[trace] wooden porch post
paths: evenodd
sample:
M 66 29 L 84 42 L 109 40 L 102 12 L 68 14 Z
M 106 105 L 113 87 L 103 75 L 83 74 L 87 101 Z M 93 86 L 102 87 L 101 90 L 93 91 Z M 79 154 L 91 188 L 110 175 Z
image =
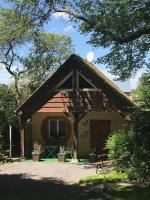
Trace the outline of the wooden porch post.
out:
M 78 122 L 75 117 L 73 113 L 72 114 L 72 131 L 73 139 L 74 151 L 74 155 L 73 156 L 76 162 L 77 162 L 78 156 Z
M 19 119 L 20 119 L 20 133 L 21 147 L 21 158 L 24 159 L 25 155 L 25 121 L 23 117 L 21 115 Z
M 75 163 L 76 162 L 78 162 L 78 120 L 75 115 L 76 113 L 75 114 L 76 110 L 76 105 L 74 108 L 73 106 L 72 117 L 72 132 L 73 136 L 74 150 L 74 155 L 73 155 Z M 73 91 L 77 99 L 78 96 L 79 90 L 79 83 L 78 74 L 77 70 L 73 70 L 73 83 L 72 81 L 73 87 Z M 75 108 L 75 112 L 74 110 Z
M 25 143 L 24 142 L 24 136 L 25 138 L 24 134 L 25 134 L 24 128 L 21 128 L 20 132 L 21 140 L 21 158 L 24 159 L 25 155 L 25 151 L 24 147 Z

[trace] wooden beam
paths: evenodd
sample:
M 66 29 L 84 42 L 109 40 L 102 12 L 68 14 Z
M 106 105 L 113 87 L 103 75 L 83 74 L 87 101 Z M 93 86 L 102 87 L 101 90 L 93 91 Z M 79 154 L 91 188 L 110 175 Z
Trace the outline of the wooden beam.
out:
M 20 119 L 20 136 L 21 150 L 21 158 L 24 159 L 25 155 L 25 125 L 26 121 L 25 116 L 20 116 L 19 121 Z
M 75 117 L 73 113 L 72 114 L 71 122 L 73 123 L 71 123 L 72 131 L 73 142 L 74 148 L 74 153 L 73 157 L 76 161 L 78 158 L 78 122 Z
M 25 155 L 25 150 L 24 145 L 25 147 L 25 141 L 24 143 L 25 139 L 25 133 L 24 128 L 21 128 L 20 132 L 21 142 L 21 158 L 24 159 Z

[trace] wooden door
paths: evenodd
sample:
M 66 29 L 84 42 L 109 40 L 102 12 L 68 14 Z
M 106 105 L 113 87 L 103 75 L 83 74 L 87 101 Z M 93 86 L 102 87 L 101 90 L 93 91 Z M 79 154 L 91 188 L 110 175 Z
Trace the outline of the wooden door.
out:
M 106 153 L 106 150 L 103 149 L 105 146 L 106 141 L 110 132 L 111 132 L 111 121 L 109 120 L 91 120 L 90 123 L 90 137 L 91 147 L 92 149 L 96 148 L 99 154 L 100 153 Z

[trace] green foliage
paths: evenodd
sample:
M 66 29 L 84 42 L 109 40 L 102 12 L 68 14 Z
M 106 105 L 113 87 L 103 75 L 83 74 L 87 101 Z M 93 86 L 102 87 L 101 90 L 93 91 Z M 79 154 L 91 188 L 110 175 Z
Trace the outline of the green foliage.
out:
M 135 139 L 135 133 L 130 131 L 129 132 L 125 130 L 120 130 L 116 132 L 115 132 L 110 136 L 109 137 L 107 141 L 106 147 L 109 151 L 108 155 L 110 159 L 115 160 L 116 165 L 117 169 L 125 170 L 129 168 L 130 164 L 130 162 L 129 164 L 131 154 L 133 151 Z
M 63 61 L 69 57 L 73 50 L 72 46 L 72 42 L 69 36 L 47 33 L 41 32 L 42 28 L 39 24 L 34 17 L 32 17 L 29 13 L 21 12 L 15 8 L 22 2 L 20 1 L 8 1 L 14 4 L 9 4 L 8 8 L 0 7 L 0 66 L 4 67 L 8 72 L 15 79 L 14 86 L 17 105 L 18 107 L 25 98 L 29 96 L 50 74 L 50 71 L 55 70 Z M 36 6 L 36 1 L 27 1 L 23 3 L 22 5 L 29 5 L 30 9 L 34 4 Z M 26 92 L 22 93 L 22 88 L 26 88 Z M 32 6 L 30 7 L 29 2 Z
M 16 126 L 14 127 L 17 127 L 18 121 L 15 113 L 16 109 L 16 105 L 15 94 L 13 90 L 9 87 L 5 85 L 0 85 L 0 134 L 2 134 L 2 136 L 5 132 L 6 128 L 9 124 L 14 125 Z
M 150 73 L 146 73 L 142 75 L 139 81 L 139 84 L 136 91 L 137 99 L 137 103 L 138 103 L 142 110 L 150 110 Z
M 127 173 L 129 178 L 135 179 L 140 183 L 138 184 L 143 184 L 150 180 L 150 134 L 145 132 L 146 133 L 136 133 L 129 131 L 123 130 L 119 130 L 121 131 L 116 132 L 111 136 L 108 139 L 106 146 L 109 152 L 109 158 L 114 160 L 115 165 L 117 170 L 123 171 Z
M 18 88 L 18 81 L 19 77 L 24 71 L 23 67 L 21 66 L 19 62 L 21 54 L 20 48 L 29 41 L 33 32 L 34 26 L 35 25 L 33 21 L 27 15 L 23 15 L 16 12 L 16 10 L 12 9 L 10 7 L 6 9 L 2 7 L 0 7 L 0 66 L 6 69 L 11 76 L 15 79 L 16 100 L 18 106 L 20 103 L 20 96 Z M 25 53 L 24 51 L 23 54 Z
M 150 44 L 150 19 L 149 14 L 150 0 L 141 1 L 121 0 L 120 1 L 116 0 L 104 0 L 100 1 L 96 0 L 76 0 L 72 1 L 68 0 L 62 1 L 56 0 L 52 1 L 40 0 L 31 0 L 13 1 L 11 2 L 18 2 L 14 5 L 19 13 L 25 14 L 31 17 L 38 25 L 48 21 L 54 12 L 64 12 L 70 15 L 68 16 L 74 19 L 76 25 L 78 25 L 80 30 L 82 34 L 89 34 L 90 38 L 89 43 L 96 47 L 102 47 L 106 48 L 108 53 L 105 56 L 98 58 L 97 62 L 107 64 L 110 70 L 113 74 L 118 76 L 118 80 L 119 79 L 123 80 L 128 78 L 142 68 L 149 68 L 149 59 L 146 58 L 149 52 Z
M 0 17 L 1 15 L 0 24 L 0 43 L 1 45 L 5 45 L 9 43 L 10 42 L 12 42 L 12 45 L 15 45 L 19 43 L 22 43 L 23 38 L 26 39 L 27 39 L 27 35 L 28 37 L 32 30 L 32 26 L 34 25 L 33 21 L 31 21 L 31 19 L 24 15 L 20 15 L 15 12 L 14 10 L 10 9 L 5 9 L 1 7 L 0 8 Z
M 127 174 L 126 174 L 122 172 L 118 172 L 114 170 L 107 173 L 103 174 L 102 174 L 91 176 L 86 177 L 81 179 L 80 182 L 80 184 L 84 185 L 91 184 L 102 183 L 106 182 L 109 183 L 125 181 L 127 180 Z
M 34 33 L 32 46 L 33 46 L 31 51 L 27 57 L 22 59 L 21 61 L 26 71 L 21 77 L 20 82 L 20 86 L 21 84 L 23 88 L 27 86 L 27 90 L 28 88 L 30 94 L 46 80 L 66 59 L 70 56 L 73 51 L 72 42 L 70 36 L 55 34 L 43 32 L 37 32 L 35 33 Z
M 14 64 L 17 59 L 18 55 L 17 53 L 18 49 L 17 48 L 22 45 L 23 45 L 23 43 L 27 42 L 31 36 L 32 30 L 34 26 L 34 22 L 31 19 L 24 15 L 18 14 L 12 9 L 7 9 L 0 7 L 0 63 L 1 63 L 5 66 L 8 71 L 12 72 L 11 76 L 12 74 L 14 77 L 17 73 L 18 72 L 14 70 L 16 69 L 12 69 L 12 65 Z

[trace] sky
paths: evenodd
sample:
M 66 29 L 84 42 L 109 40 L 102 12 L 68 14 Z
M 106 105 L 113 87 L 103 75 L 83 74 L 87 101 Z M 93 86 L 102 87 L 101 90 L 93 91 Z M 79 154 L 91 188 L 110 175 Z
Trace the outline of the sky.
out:
M 84 59 L 86 59 L 88 53 L 92 51 L 94 54 L 93 64 L 103 73 L 110 79 L 112 80 L 116 77 L 109 73 L 105 66 L 101 64 L 95 64 L 96 59 L 101 56 L 106 54 L 106 50 L 103 48 L 94 48 L 88 44 L 87 43 L 88 40 L 90 36 L 88 35 L 81 35 L 77 27 L 74 27 L 74 26 L 70 20 L 69 20 L 67 15 L 62 13 L 55 13 L 52 18 L 44 27 L 45 31 L 58 34 L 63 34 L 68 35 L 72 38 L 73 46 L 75 50 L 75 53 L 82 57 Z M 136 88 L 138 83 L 138 78 L 141 76 L 142 72 L 143 71 L 141 71 L 137 73 L 136 76 L 131 78 L 131 79 L 124 82 L 116 82 L 114 83 L 124 91 L 128 92 L 129 91 Z M 0 83 L 10 84 L 13 80 L 8 73 L 8 72 L 0 67 Z M 2 4 L 2 1 L 4 0 L 0 0 L 0 4 Z

